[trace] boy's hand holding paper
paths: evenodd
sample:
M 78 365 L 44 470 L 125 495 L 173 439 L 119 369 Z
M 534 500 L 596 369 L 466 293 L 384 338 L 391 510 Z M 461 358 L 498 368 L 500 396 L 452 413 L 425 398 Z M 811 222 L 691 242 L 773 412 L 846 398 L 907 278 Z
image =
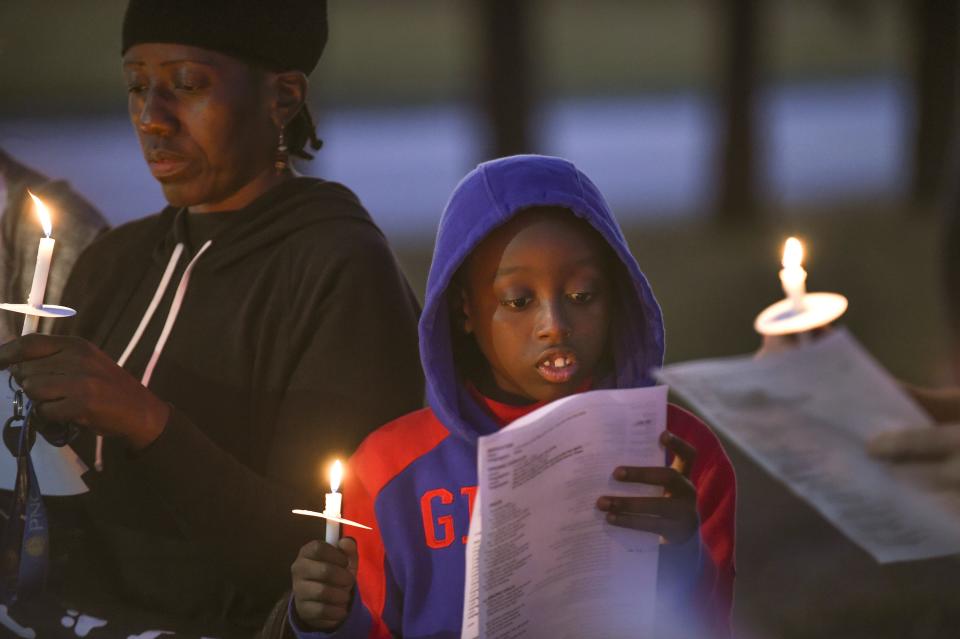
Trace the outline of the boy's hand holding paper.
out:
M 682 439 L 667 431 L 662 431 L 659 442 L 674 455 L 674 461 L 670 467 L 653 466 L 649 467 L 621 466 L 614 470 L 613 476 L 617 481 L 662 486 L 665 492 L 659 497 L 628 497 L 604 496 L 597 499 L 597 508 L 608 513 L 606 519 L 610 524 L 659 534 L 666 543 L 682 543 L 690 539 L 698 531 L 699 523 L 696 507 L 696 489 L 690 481 L 689 476 L 696 454 L 695 448 Z

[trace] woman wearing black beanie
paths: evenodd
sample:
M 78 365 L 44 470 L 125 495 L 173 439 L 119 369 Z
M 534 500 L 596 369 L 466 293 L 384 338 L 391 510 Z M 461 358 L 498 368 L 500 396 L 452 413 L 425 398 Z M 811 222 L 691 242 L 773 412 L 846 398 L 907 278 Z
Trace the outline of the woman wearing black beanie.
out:
M 183 636 L 228 637 L 252 635 L 289 582 L 289 566 L 303 542 L 319 534 L 315 521 L 290 515 L 292 507 L 319 508 L 323 487 L 316 471 L 336 456 L 345 457 L 371 429 L 421 405 L 422 383 L 416 348 L 416 302 L 384 238 L 354 194 L 339 184 L 294 175 L 289 158 L 319 147 L 305 104 L 307 80 L 327 40 L 326 5 L 321 0 L 130 0 L 123 28 L 123 71 L 129 91 L 130 116 L 148 164 L 169 204 L 162 212 L 115 229 L 93 244 L 79 259 L 62 298 L 79 315 L 58 325 L 59 336 L 32 335 L 0 346 L 0 366 L 8 367 L 46 423 L 79 425 L 79 435 L 71 444 L 88 469 L 88 494 L 51 504 L 51 557 L 47 595 L 0 611 L 0 623 L 11 617 L 40 637 L 153 637 L 149 629 L 174 631 Z

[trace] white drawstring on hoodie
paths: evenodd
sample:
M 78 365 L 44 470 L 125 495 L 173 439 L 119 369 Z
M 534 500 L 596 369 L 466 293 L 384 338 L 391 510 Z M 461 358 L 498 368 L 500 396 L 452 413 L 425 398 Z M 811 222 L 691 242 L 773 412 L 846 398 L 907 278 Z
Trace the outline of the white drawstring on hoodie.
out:
M 195 264 L 201 256 L 212 244 L 212 240 L 207 240 L 188 263 L 181 277 L 163 327 L 140 381 L 144 388 L 148 386 L 157 363 L 177 318 L 189 283 L 190 275 Z M 184 249 L 184 243 L 178 243 L 175 247 L 156 291 L 136 330 L 117 362 L 118 366 L 123 367 L 136 347 L 152 318 L 164 295 Z M 103 435 L 98 435 L 96 439 L 95 468 L 98 472 L 103 470 Z

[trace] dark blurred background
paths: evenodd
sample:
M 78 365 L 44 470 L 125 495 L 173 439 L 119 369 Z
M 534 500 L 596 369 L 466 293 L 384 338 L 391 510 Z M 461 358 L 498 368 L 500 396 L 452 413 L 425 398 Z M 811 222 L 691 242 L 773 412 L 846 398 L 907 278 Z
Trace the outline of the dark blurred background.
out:
M 957 181 L 956 136 L 959 2 L 944 0 L 408 0 L 344 0 L 330 2 L 331 42 L 312 80 L 311 102 L 326 147 L 301 171 L 344 182 L 355 190 L 384 228 L 417 291 L 423 290 L 437 218 L 456 181 L 480 160 L 517 151 L 565 155 L 591 176 L 611 202 L 665 310 L 669 361 L 744 353 L 759 345 L 751 323 L 757 312 L 782 296 L 777 275 L 783 238 L 793 233 L 806 241 L 810 289 L 844 292 L 852 303 L 844 322 L 897 378 L 921 384 L 952 381 L 939 273 L 941 223 Z M 126 115 L 118 52 L 124 0 L 0 0 L 0 146 L 37 169 L 69 181 L 116 224 L 159 210 L 164 202 L 140 155 Z M 731 449 L 740 482 L 736 628 L 742 637 L 954 637 L 960 635 L 960 565 L 953 559 L 880 567 L 754 465 Z

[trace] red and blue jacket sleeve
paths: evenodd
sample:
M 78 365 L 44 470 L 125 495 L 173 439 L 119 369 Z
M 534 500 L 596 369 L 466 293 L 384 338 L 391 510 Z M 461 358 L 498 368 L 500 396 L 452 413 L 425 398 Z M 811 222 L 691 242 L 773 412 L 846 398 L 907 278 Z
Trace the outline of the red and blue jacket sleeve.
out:
M 702 630 L 710 637 L 731 637 L 731 618 L 735 569 L 735 528 L 736 484 L 733 466 L 716 436 L 698 417 L 676 406 L 670 404 L 668 415 L 668 430 L 697 448 L 697 456 L 689 478 L 697 489 L 697 509 L 700 521 L 699 538 L 701 548 L 700 568 L 692 591 L 691 608 L 697 611 Z

